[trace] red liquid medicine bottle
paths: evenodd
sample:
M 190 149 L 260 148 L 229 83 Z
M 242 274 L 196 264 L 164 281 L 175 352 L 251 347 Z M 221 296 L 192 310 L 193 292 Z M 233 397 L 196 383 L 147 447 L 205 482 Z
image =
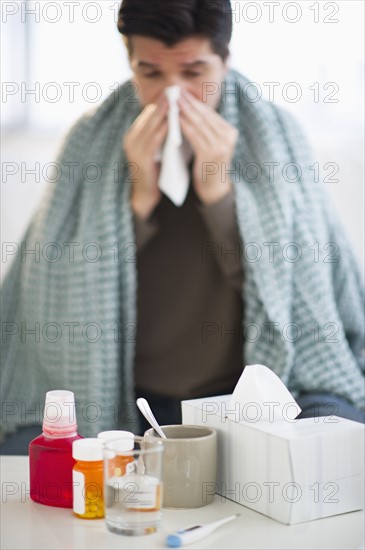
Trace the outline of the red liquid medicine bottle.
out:
M 29 445 L 30 489 L 30 496 L 33 501 L 50 506 L 69 508 L 73 508 L 72 472 L 75 461 L 72 456 L 72 442 L 81 438 L 77 432 L 74 394 L 70 391 L 60 390 L 47 392 L 43 420 L 43 433 L 32 441 Z

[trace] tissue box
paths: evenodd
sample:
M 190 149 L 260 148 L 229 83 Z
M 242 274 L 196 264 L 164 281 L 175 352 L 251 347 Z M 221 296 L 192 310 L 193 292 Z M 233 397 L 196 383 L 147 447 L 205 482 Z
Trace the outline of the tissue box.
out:
M 292 422 L 251 422 L 239 423 L 238 410 L 230 410 L 230 396 L 219 396 L 194 400 L 182 401 L 183 423 L 202 425 L 216 429 L 218 433 L 218 472 L 216 485 L 203 487 L 205 493 L 216 492 L 224 500 L 228 498 L 285 524 L 294 524 L 362 509 L 364 504 L 364 424 L 333 416 L 303 419 Z

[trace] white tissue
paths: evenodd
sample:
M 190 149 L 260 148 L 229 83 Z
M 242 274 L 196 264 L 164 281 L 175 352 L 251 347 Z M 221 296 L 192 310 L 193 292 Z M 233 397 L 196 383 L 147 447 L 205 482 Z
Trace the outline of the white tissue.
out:
M 190 176 L 188 166 L 193 154 L 192 150 L 188 143 L 183 139 L 180 126 L 178 100 L 180 96 L 180 87 L 176 86 L 167 87 L 165 91 L 170 107 L 168 115 L 168 134 L 164 145 L 162 151 L 157 155 L 156 160 L 161 162 L 161 170 L 158 184 L 161 191 L 177 206 L 181 206 L 184 202 L 188 192 Z
M 255 415 L 258 422 L 263 421 L 273 422 L 280 421 L 292 421 L 300 414 L 301 409 L 287 388 L 277 375 L 271 370 L 263 365 L 256 364 L 246 366 L 232 394 L 230 402 L 230 408 L 233 409 L 239 404 L 241 413 L 240 417 L 240 421 L 250 421 L 252 424 L 252 419 Z

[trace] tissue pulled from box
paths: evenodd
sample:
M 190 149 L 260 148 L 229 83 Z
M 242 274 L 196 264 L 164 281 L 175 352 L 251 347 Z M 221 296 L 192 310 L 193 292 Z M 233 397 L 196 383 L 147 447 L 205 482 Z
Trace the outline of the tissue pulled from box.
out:
M 270 369 L 263 365 L 257 364 L 255 365 L 247 365 L 238 381 L 232 394 L 229 407 L 233 410 L 238 406 L 240 407 L 240 422 L 251 422 L 255 420 L 259 422 L 268 422 L 287 421 L 292 422 L 300 414 L 301 409 L 287 388 L 277 375 Z
M 158 184 L 161 191 L 177 206 L 181 206 L 184 202 L 188 193 L 190 179 L 190 175 L 188 166 L 193 156 L 193 151 L 190 145 L 183 136 L 180 125 L 178 101 L 181 91 L 180 87 L 176 86 L 172 86 L 165 89 L 165 94 L 169 102 L 168 123 L 168 134 L 161 151 L 156 154 L 155 158 L 156 162 L 161 162 L 161 167 Z

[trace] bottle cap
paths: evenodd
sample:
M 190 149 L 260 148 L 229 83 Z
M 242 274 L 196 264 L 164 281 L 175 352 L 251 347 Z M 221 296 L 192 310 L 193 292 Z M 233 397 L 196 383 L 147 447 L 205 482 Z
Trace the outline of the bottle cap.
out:
M 108 441 L 120 440 L 120 446 L 118 441 L 118 451 L 128 451 L 134 449 L 134 435 L 132 432 L 119 430 L 109 430 L 111 431 L 106 431 L 98 433 L 98 438 L 104 442 L 102 443 L 107 443 Z
M 103 460 L 103 453 L 102 440 L 95 438 L 86 438 L 82 439 L 73 441 L 72 448 L 72 455 L 75 460 L 88 461 L 99 461 Z
M 106 449 L 108 449 L 115 452 L 117 455 L 121 455 L 123 452 L 130 451 L 134 449 L 134 439 L 128 438 L 124 438 L 126 439 L 116 439 L 103 442 L 106 444 Z
M 45 405 L 43 419 L 43 432 L 56 437 L 63 436 L 61 435 L 70 436 L 77 433 L 77 426 L 75 406 L 75 401 L 73 392 L 65 390 L 54 390 L 46 393 Z

